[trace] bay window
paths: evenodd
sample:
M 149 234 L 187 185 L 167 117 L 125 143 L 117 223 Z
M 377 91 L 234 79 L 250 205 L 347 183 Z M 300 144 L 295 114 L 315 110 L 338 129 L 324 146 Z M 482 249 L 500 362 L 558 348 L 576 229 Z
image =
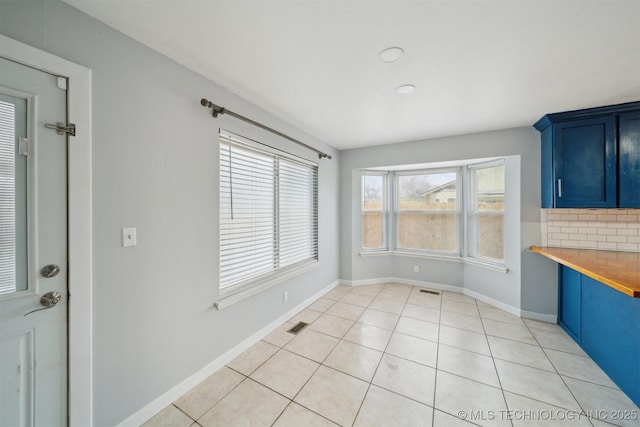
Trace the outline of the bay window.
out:
M 499 268 L 504 267 L 505 169 L 504 158 L 486 162 L 450 162 L 446 168 L 431 167 L 410 169 L 405 166 L 395 169 L 391 167 L 385 170 L 362 171 L 361 187 L 362 254 L 381 252 L 401 254 L 458 258 Z M 387 209 L 387 203 L 391 203 L 392 209 Z

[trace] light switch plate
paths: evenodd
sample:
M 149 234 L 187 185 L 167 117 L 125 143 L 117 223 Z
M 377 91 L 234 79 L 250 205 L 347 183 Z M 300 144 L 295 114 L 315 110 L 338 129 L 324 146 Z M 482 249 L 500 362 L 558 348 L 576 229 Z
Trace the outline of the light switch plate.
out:
M 136 246 L 137 242 L 136 228 L 134 227 L 130 227 L 128 228 L 123 228 L 122 231 L 122 246 L 125 247 Z

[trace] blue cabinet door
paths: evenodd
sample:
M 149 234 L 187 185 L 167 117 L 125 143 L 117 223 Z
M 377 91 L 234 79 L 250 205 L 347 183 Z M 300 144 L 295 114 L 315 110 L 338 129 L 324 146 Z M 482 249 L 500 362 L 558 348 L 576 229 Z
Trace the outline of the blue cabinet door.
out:
M 622 114 L 619 117 L 619 206 L 626 208 L 640 208 L 640 111 L 635 111 Z
M 582 274 L 570 268 L 561 265 L 559 268 L 560 275 L 559 302 L 559 324 L 579 345 L 581 342 L 581 322 L 582 318 L 581 305 L 582 297 L 581 284 Z
M 571 207 L 579 208 L 584 207 L 616 207 L 617 203 L 616 165 L 617 161 L 616 144 L 616 124 L 614 115 L 606 115 L 594 118 L 557 123 L 553 125 L 554 198 L 556 208 Z
M 582 276 L 582 347 L 603 370 L 636 404 L 640 405 L 640 299 L 630 297 L 597 281 L 586 276 Z

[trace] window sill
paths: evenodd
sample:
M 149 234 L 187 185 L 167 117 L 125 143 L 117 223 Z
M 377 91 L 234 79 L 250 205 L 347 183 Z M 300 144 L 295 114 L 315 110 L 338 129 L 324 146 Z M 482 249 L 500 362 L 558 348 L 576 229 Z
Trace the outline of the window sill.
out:
M 392 255 L 392 252 L 387 250 L 380 250 L 376 251 L 363 251 L 358 254 L 362 257 L 383 256 L 388 256 Z
M 503 274 L 507 274 L 509 270 L 504 265 L 500 265 L 494 264 L 473 258 L 464 258 L 465 264 L 473 265 L 479 267 L 498 272 Z
M 214 307 L 219 310 L 229 306 L 263 291 L 292 278 L 319 267 L 320 263 L 319 261 L 313 261 L 291 269 L 286 270 L 275 276 L 264 279 L 264 281 L 256 282 L 257 284 L 246 288 L 230 295 L 221 297 L 218 301 L 214 303 Z

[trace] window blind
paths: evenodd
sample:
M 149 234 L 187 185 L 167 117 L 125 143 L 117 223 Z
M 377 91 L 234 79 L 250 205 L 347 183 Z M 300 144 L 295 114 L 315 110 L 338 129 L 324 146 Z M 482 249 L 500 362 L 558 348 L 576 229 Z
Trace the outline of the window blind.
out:
M 220 298 L 232 295 L 292 269 L 298 265 L 318 261 L 317 164 L 307 161 L 235 135 L 221 131 L 220 136 Z
M 15 206 L 15 157 L 16 153 L 15 138 L 15 105 L 0 101 L 0 295 L 16 291 L 16 272 L 15 268 L 16 258 Z

